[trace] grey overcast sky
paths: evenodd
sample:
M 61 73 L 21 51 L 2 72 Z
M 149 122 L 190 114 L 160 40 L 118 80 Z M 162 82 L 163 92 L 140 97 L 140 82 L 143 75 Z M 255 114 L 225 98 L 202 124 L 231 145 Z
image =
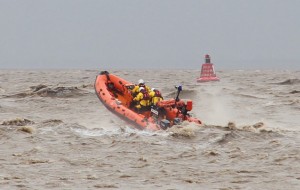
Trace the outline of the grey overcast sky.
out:
M 204 54 L 210 54 L 217 70 L 232 69 L 300 69 L 300 0 L 0 0 L 0 69 L 39 69 L 43 68 L 94 69 L 140 69 L 144 68 L 157 69 L 199 69 L 204 60 Z

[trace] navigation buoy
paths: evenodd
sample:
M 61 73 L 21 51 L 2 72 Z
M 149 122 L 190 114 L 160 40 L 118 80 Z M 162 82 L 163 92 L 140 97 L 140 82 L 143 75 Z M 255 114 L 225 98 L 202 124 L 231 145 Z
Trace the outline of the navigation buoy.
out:
M 210 57 L 207 53 L 205 56 L 205 62 L 206 63 L 202 64 L 201 73 L 199 78 L 197 78 L 197 82 L 205 82 L 214 81 L 218 81 L 220 80 L 216 75 L 214 68 L 214 65 L 211 63 L 210 58 Z

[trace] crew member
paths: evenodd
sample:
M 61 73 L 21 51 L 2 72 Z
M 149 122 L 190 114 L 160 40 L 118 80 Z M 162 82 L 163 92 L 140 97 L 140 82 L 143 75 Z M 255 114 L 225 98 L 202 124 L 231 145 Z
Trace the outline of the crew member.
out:
M 147 90 L 148 94 L 150 92 L 150 88 L 149 87 L 145 85 L 145 83 L 143 79 L 139 79 L 138 81 L 138 85 L 134 85 L 136 86 L 132 89 L 131 93 L 132 91 L 132 96 L 135 97 L 136 97 L 139 92 L 139 88 L 142 87 Z
M 161 101 L 162 99 L 163 101 L 163 98 L 159 90 L 158 90 L 154 88 L 152 88 L 149 94 L 151 99 L 151 106 L 156 106 L 157 102 Z
M 136 106 L 135 107 L 137 112 L 139 113 L 144 111 L 148 111 L 150 108 L 150 96 L 146 89 L 144 87 L 140 87 L 139 89 L 139 93 L 137 95 L 133 100 L 134 102 L 138 102 Z

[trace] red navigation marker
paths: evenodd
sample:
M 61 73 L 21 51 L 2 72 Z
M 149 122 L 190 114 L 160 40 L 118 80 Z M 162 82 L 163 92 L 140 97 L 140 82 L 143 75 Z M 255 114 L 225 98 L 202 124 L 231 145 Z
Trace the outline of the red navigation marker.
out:
M 205 62 L 206 63 L 202 64 L 201 73 L 199 78 L 197 78 L 197 82 L 203 82 L 214 81 L 218 81 L 220 80 L 216 75 L 214 68 L 214 66 L 210 61 L 210 57 L 207 53 L 207 55 L 205 55 Z

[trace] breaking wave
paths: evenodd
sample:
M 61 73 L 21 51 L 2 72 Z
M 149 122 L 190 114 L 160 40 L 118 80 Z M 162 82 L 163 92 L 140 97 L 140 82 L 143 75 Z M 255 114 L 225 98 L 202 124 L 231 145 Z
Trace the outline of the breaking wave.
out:
M 85 95 L 87 92 L 78 88 L 79 87 L 49 87 L 45 85 L 41 84 L 36 86 L 31 86 L 29 91 L 25 92 L 18 93 L 14 95 L 8 95 L 4 97 L 13 98 L 22 98 L 30 96 L 50 97 L 65 98 L 70 98 L 79 97 Z M 85 88 L 89 86 L 88 85 L 84 85 L 81 87 Z
M 291 94 L 296 94 L 300 93 L 300 91 L 298 90 L 294 90 L 289 93 Z
M 34 124 L 34 122 L 28 119 L 21 118 L 17 118 L 15 119 L 3 121 L 1 125 L 10 126 L 24 126 L 30 124 Z
M 283 85 L 290 85 L 299 84 L 300 83 L 300 79 L 288 79 L 282 82 L 276 84 Z

